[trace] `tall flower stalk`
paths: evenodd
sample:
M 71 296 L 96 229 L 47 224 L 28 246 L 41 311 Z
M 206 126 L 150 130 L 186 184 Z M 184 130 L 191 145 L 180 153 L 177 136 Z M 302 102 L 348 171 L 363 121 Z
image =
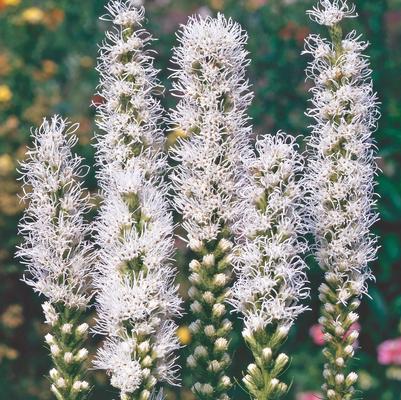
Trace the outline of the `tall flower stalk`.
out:
M 90 230 L 84 220 L 85 213 L 89 210 L 89 197 L 85 194 L 80 180 L 85 175 L 87 168 L 81 165 L 82 159 L 71 152 L 77 140 L 74 133 L 78 126 L 72 125 L 56 115 L 50 121 L 45 120 L 41 126 L 32 133 L 33 145 L 27 152 L 27 159 L 21 166 L 25 197 L 29 204 L 21 221 L 19 233 L 24 237 L 17 254 L 27 266 L 27 274 L 23 280 L 47 299 L 42 305 L 46 321 L 51 330 L 45 337 L 55 367 L 50 370 L 51 390 L 58 400 L 79 400 L 86 399 L 90 389 L 88 382 L 84 380 L 85 372 L 85 362 L 88 352 L 84 345 L 89 325 L 82 323 L 83 314 L 90 300 L 88 292 L 88 278 L 93 260 L 90 244 L 85 239 Z
M 252 398 L 261 400 L 281 398 L 288 390 L 287 384 L 280 381 L 280 376 L 288 366 L 289 358 L 285 353 L 281 352 L 281 348 L 295 319 L 307 308 L 299 303 L 308 296 L 307 279 L 305 273 L 306 265 L 299 255 L 305 251 L 307 246 L 300 236 L 304 231 L 302 206 L 303 190 L 298 178 L 303 169 L 303 159 L 297 152 L 294 138 L 279 132 L 276 136 L 268 135 L 257 140 L 256 145 L 257 155 L 243 161 L 247 172 L 239 185 L 239 200 L 237 206 L 238 220 L 235 227 L 238 232 L 239 244 L 235 249 L 236 257 L 236 268 L 238 279 L 233 288 L 233 296 L 230 300 L 236 311 L 243 315 L 245 327 L 242 334 L 254 357 L 254 363 L 249 364 L 243 381 Z
M 189 291 L 193 321 L 190 326 L 193 337 L 193 351 L 186 362 L 193 371 L 194 383 L 192 389 L 199 399 L 228 400 L 227 392 L 232 383 L 226 373 L 231 361 L 228 349 L 232 324 L 229 320 L 225 304 L 230 292 L 230 286 L 233 278 L 232 267 L 232 235 L 230 227 L 235 199 L 235 187 L 240 171 L 241 153 L 247 152 L 249 129 L 246 111 L 252 97 L 248 89 L 245 73 L 248 62 L 244 47 L 247 37 L 238 24 L 219 14 L 217 18 L 191 18 L 179 34 L 180 45 L 174 49 L 173 61 L 179 67 L 175 73 L 174 92 L 181 98 L 176 109 L 171 114 L 171 126 L 181 131 L 183 136 L 173 148 L 171 155 L 178 163 L 171 176 L 175 192 L 175 207 L 182 215 L 189 245 L 194 257 L 189 266 L 191 287 Z
M 100 95 L 105 101 L 98 107 L 98 126 L 105 132 L 98 135 L 97 158 L 100 169 L 98 175 L 103 201 L 96 227 L 97 234 L 96 241 L 99 248 L 95 280 L 98 317 L 95 331 L 107 337 L 94 362 L 95 367 L 106 370 L 111 377 L 111 384 L 120 391 L 121 399 L 133 399 L 148 400 L 155 388 L 163 381 L 176 385 L 178 369 L 173 352 L 179 347 L 175 333 L 176 327 L 172 319 L 180 314 L 181 301 L 174 284 L 175 272 L 170 263 L 173 250 L 173 224 L 172 215 L 165 199 L 167 189 L 161 175 L 166 167 L 166 157 L 163 153 L 164 135 L 159 126 L 162 109 L 153 95 L 158 89 L 157 71 L 154 67 L 151 52 L 145 48 L 152 39 L 141 27 L 144 17 L 144 9 L 136 7 L 137 1 L 112 0 L 107 5 L 109 16 L 104 18 L 113 22 L 113 29 L 106 33 L 107 41 L 102 45 L 98 69 L 101 76 Z
M 361 296 L 367 292 L 367 281 L 373 277 L 367 264 L 375 258 L 376 248 L 376 239 L 369 230 L 378 217 L 372 210 L 374 203 L 374 177 L 376 169 L 374 158 L 374 147 L 371 135 L 376 128 L 378 115 L 376 95 L 373 90 L 368 59 L 363 53 L 369 44 L 362 41 L 355 31 L 343 36 L 341 24 L 344 19 L 356 17 L 355 7 L 342 0 L 322 0 L 309 14 L 317 23 L 329 27 L 330 40 L 312 34 L 307 40 L 305 53 L 311 54 L 313 58 L 307 70 L 307 76 L 314 81 L 312 107 L 307 113 L 315 122 L 309 144 L 311 158 L 307 180 L 311 213 L 311 227 L 316 243 L 316 259 L 325 273 L 325 282 L 320 287 L 320 298 L 322 305 L 320 322 L 323 327 L 326 344 L 323 352 L 326 359 L 323 388 L 326 400 L 345 400 L 357 398 L 354 387 L 357 377 L 356 372 L 349 372 L 349 363 L 354 355 L 358 331 L 351 327 L 359 318 L 357 312 Z

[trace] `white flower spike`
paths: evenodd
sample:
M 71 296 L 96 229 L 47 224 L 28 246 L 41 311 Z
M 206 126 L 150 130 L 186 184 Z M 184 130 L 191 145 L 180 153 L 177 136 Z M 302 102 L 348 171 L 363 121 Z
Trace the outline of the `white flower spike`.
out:
M 238 186 L 239 200 L 236 206 L 237 221 L 235 225 L 239 243 L 235 250 L 235 267 L 238 279 L 232 290 L 233 294 L 230 302 L 236 311 L 243 315 L 245 327 L 242 334 L 255 358 L 255 364 L 251 364 L 243 381 L 253 399 L 280 398 L 287 392 L 287 385 L 277 380 L 288 364 L 289 357 L 279 351 L 295 319 L 307 308 L 300 302 L 309 295 L 305 271 L 306 265 L 300 256 L 308 248 L 300 236 L 305 230 L 303 219 L 304 215 L 302 203 L 304 192 L 298 178 L 303 169 L 303 158 L 298 154 L 294 138 L 278 132 L 275 136 L 267 135 L 258 139 L 256 143 L 257 155 L 243 161 L 247 172 Z
M 45 336 L 55 367 L 50 372 L 53 393 L 59 398 L 85 399 L 89 391 L 88 383 L 75 394 L 76 382 L 83 379 L 85 358 L 73 356 L 87 351 L 82 346 L 87 336 L 74 332 L 80 323 L 81 317 L 91 298 L 88 288 L 90 271 L 93 264 L 93 254 L 91 246 L 85 238 L 91 232 L 84 218 L 90 207 L 89 198 L 80 182 L 87 172 L 87 167 L 81 165 L 82 159 L 71 152 L 78 139 L 73 133 L 78 129 L 78 124 L 72 125 L 58 116 L 54 116 L 50 121 L 45 120 L 41 126 L 32 133 L 33 145 L 27 152 L 27 159 L 21 166 L 25 197 L 28 204 L 24 216 L 21 220 L 19 232 L 23 239 L 17 253 L 27 267 L 27 274 L 23 280 L 37 292 L 46 297 L 46 301 L 42 306 L 45 316 L 45 321 L 50 327 L 51 332 Z
M 94 363 L 95 367 L 106 370 L 111 375 L 111 384 L 120 391 L 121 399 L 148 399 L 158 383 L 163 382 L 178 384 L 178 368 L 175 363 L 174 351 L 180 347 L 175 333 L 176 327 L 171 319 L 181 315 L 181 302 L 174 283 L 175 273 L 170 262 L 173 251 L 173 219 L 166 200 L 168 188 L 161 177 L 166 167 L 166 157 L 163 153 L 164 132 L 159 128 L 162 110 L 154 95 L 159 89 L 151 51 L 146 48 L 153 38 L 141 27 L 144 20 L 144 8 L 138 8 L 136 1 L 111 0 L 107 5 L 109 15 L 103 18 L 113 22 L 114 27 L 106 33 L 107 41 L 101 46 L 98 69 L 101 75 L 100 94 L 105 100 L 98 108 L 98 126 L 104 132 L 97 136 L 97 157 L 100 168 L 98 176 L 103 198 L 96 227 L 96 241 L 99 248 L 95 280 L 98 317 L 95 332 L 105 336 L 105 341 Z
M 201 399 L 226 400 L 231 383 L 225 379 L 225 372 L 231 361 L 227 348 L 213 353 L 214 343 L 221 338 L 228 338 L 231 328 L 224 305 L 232 279 L 232 235 L 229 228 L 233 220 L 236 182 L 241 174 L 240 164 L 241 154 L 249 152 L 248 141 L 251 129 L 248 125 L 247 108 L 252 98 L 245 75 L 248 63 L 245 45 L 247 37 L 239 25 L 220 14 L 215 18 L 192 17 L 178 35 L 179 46 L 174 49 L 173 62 L 179 67 L 174 74 L 174 93 L 181 98 L 176 109 L 171 112 L 171 128 L 181 131 L 184 137 L 172 148 L 171 155 L 178 163 L 171 176 L 175 193 L 174 201 L 177 211 L 181 213 L 189 244 L 196 257 L 190 264 L 190 275 L 192 303 L 191 308 L 194 315 L 193 331 L 195 352 L 188 360 L 188 364 L 193 370 L 194 381 L 193 390 Z M 196 353 L 200 343 L 207 343 L 203 353 Z
M 325 273 L 325 283 L 320 286 L 320 298 L 323 304 L 321 320 L 327 341 L 327 345 L 323 353 L 328 360 L 324 370 L 325 384 L 323 388 L 328 398 L 337 400 L 354 399 L 354 380 L 342 378 L 347 375 L 348 362 L 354 353 L 353 345 L 358 335 L 349 331 L 359 317 L 355 312 L 360 303 L 359 297 L 367 293 L 367 281 L 373 278 L 368 265 L 376 256 L 376 239 L 369 229 L 378 218 L 374 210 L 374 178 L 376 171 L 372 133 L 376 128 L 378 116 L 377 99 L 373 89 L 368 58 L 362 53 L 367 47 L 354 30 L 344 37 L 340 23 L 345 18 L 354 16 L 355 7 L 346 1 L 335 1 L 323 0 L 310 14 L 318 23 L 329 26 L 331 40 L 324 39 L 317 35 L 311 35 L 306 41 L 305 53 L 312 56 L 307 72 L 308 77 L 314 81 L 312 106 L 307 113 L 314 121 L 312 135 L 309 140 L 310 160 L 305 181 L 309 194 L 308 199 L 310 206 L 310 228 L 315 237 L 317 261 Z

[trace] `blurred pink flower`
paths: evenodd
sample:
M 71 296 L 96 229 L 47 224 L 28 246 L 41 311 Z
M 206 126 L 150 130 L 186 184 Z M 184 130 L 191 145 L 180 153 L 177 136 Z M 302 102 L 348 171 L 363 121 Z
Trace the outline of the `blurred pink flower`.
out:
M 312 337 L 313 341 L 316 345 L 323 346 L 325 342 L 324 337 L 322 326 L 319 324 L 315 324 L 310 328 L 309 332 L 311 337 Z
M 320 393 L 314 392 L 305 392 L 297 394 L 296 399 L 297 400 L 317 400 L 322 398 L 322 396 Z
M 312 338 L 314 343 L 319 346 L 323 346 L 325 343 L 323 328 L 320 324 L 316 324 L 311 327 L 309 331 L 310 335 Z M 352 324 L 349 330 L 345 333 L 344 338 L 344 339 L 348 337 L 351 332 L 355 331 L 355 330 L 359 332 L 361 328 L 360 324 L 356 322 L 356 323 Z M 358 341 L 355 341 L 353 345 L 354 347 L 358 347 Z
M 378 362 L 383 365 L 388 365 L 392 364 L 401 365 L 401 337 L 394 339 L 385 341 L 378 346 Z

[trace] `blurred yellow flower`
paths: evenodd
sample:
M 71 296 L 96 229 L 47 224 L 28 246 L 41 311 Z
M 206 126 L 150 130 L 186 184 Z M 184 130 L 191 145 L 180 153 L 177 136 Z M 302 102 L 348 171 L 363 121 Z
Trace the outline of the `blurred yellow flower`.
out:
M 213 9 L 218 10 L 222 10 L 224 6 L 224 0 L 211 0 L 210 4 Z
M 387 378 L 391 380 L 401 381 L 401 368 L 399 367 L 392 366 L 387 369 L 386 374 Z
M 15 360 L 18 356 L 18 351 L 3 344 L 0 344 L 0 363 L 4 357 L 5 358 L 11 360 Z
M 20 4 L 21 2 L 21 0 L 3 0 L 3 3 L 7 6 L 16 6 Z
M 177 336 L 181 344 L 186 345 L 190 343 L 192 338 L 191 332 L 187 326 L 180 326 L 177 330 Z
M 53 30 L 55 29 L 64 21 L 65 15 L 63 10 L 58 8 L 56 8 L 47 12 L 44 17 L 44 23 L 49 29 Z
M 254 11 L 260 8 L 267 3 L 267 0 L 248 0 L 246 4 L 247 8 L 251 11 Z
M 12 171 L 14 170 L 14 165 L 12 157 L 8 154 L 4 154 L 0 156 L 0 175 L 4 175 L 3 176 L 8 174 Z
M 50 60 L 44 60 L 42 63 L 44 73 L 48 75 L 54 75 L 57 70 L 57 65 L 54 61 Z
M 22 306 L 18 304 L 13 304 L 7 307 L 7 308 L 1 316 L 1 321 L 4 326 L 11 329 L 14 329 L 21 325 L 22 325 L 23 321 L 24 321 L 23 317 Z
M 42 68 L 39 70 L 34 71 L 33 74 L 34 78 L 40 81 L 43 81 L 52 78 L 55 74 L 57 72 L 58 66 L 54 61 L 50 60 L 43 60 L 42 63 Z
M 0 76 L 4 76 L 8 74 L 11 70 L 11 66 L 9 62 L 9 56 L 5 53 L 0 53 Z
M 1 193 L 0 196 L 0 214 L 3 213 L 4 215 L 11 216 L 18 214 L 23 209 L 23 205 L 15 194 Z
M 21 13 L 21 17 L 22 21 L 32 24 L 37 24 L 42 22 L 44 18 L 45 14 L 40 8 L 36 7 L 30 7 L 26 9 Z
M 10 101 L 12 97 L 12 93 L 8 85 L 0 85 L 0 103 L 5 103 Z
M 83 56 L 80 60 L 80 65 L 84 68 L 91 68 L 94 64 L 94 59 L 88 56 Z
M 27 150 L 27 145 L 23 144 L 16 150 L 15 155 L 16 160 L 22 160 L 26 158 L 26 153 L 28 149 Z
M 365 391 L 366 391 L 372 388 L 373 386 L 373 380 L 371 375 L 366 371 L 362 370 L 363 371 L 359 371 L 358 376 L 359 374 L 359 387 Z
M 7 135 L 13 136 L 13 132 L 17 129 L 19 124 L 19 120 L 14 116 L 10 116 L 9 118 L 0 124 L 0 137 Z

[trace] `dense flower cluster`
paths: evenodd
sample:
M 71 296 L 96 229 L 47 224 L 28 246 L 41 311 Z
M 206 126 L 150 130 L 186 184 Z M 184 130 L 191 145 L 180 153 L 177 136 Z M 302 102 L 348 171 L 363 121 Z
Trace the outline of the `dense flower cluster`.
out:
M 91 264 L 90 247 L 85 238 L 90 229 L 83 219 L 89 207 L 89 198 L 85 195 L 80 179 L 86 174 L 86 167 L 81 166 L 81 158 L 72 154 L 72 147 L 78 142 L 74 133 L 78 126 L 70 124 L 56 115 L 50 122 L 45 120 L 39 129 L 33 132 L 34 147 L 27 151 L 28 159 L 21 166 L 24 186 L 30 188 L 25 193 L 25 198 L 29 203 L 20 225 L 20 234 L 25 238 L 17 253 L 27 266 L 29 275 L 23 279 L 34 288 L 34 290 L 47 297 L 52 304 L 61 303 L 69 307 L 85 308 L 89 300 L 86 283 Z
M 170 154 L 178 163 L 171 176 L 175 192 L 175 205 L 183 217 L 183 226 L 187 233 L 190 247 L 197 257 L 190 264 L 190 281 L 192 285 L 189 292 L 192 302 L 191 309 L 195 318 L 190 328 L 194 336 L 194 352 L 188 359 L 188 365 L 194 369 L 195 382 L 193 389 L 201 399 L 228 399 L 226 392 L 231 385 L 230 379 L 224 373 L 231 361 L 228 351 L 228 335 L 231 329 L 231 323 L 226 317 L 225 301 L 229 292 L 228 288 L 232 279 L 231 252 L 233 246 L 229 226 L 232 221 L 236 182 L 240 173 L 241 154 L 248 152 L 248 136 L 250 132 L 246 110 L 252 97 L 248 90 L 248 83 L 245 78 L 245 71 L 248 64 L 247 53 L 244 48 L 247 37 L 238 24 L 226 19 L 221 14 L 216 18 L 191 18 L 178 35 L 180 44 L 174 51 L 173 61 L 180 67 L 175 73 L 174 92 L 181 98 L 176 109 L 171 114 L 171 126 L 183 132 L 183 136 Z
M 79 125 L 72 125 L 56 115 L 50 121 L 45 120 L 39 129 L 33 132 L 33 147 L 27 151 L 27 159 L 21 166 L 25 189 L 25 198 L 29 203 L 20 224 L 20 233 L 24 239 L 17 253 L 28 267 L 28 276 L 24 276 L 24 281 L 33 287 L 35 291 L 45 296 L 47 300 L 43 305 L 44 314 L 51 331 L 46 338 L 56 368 L 50 371 L 53 393 L 59 398 L 70 398 L 76 400 L 86 398 L 90 384 L 82 380 L 83 372 L 83 364 L 89 352 L 81 346 L 87 335 L 88 324 L 79 324 L 80 315 L 87 306 L 91 296 L 88 292 L 88 277 L 93 261 L 91 246 L 85 239 L 90 229 L 83 219 L 89 208 L 89 196 L 85 195 L 80 179 L 86 174 L 87 168 L 81 165 L 81 158 L 72 154 L 72 147 L 77 143 L 77 138 L 74 134 Z
M 370 227 L 378 218 L 372 210 L 374 203 L 374 177 L 375 173 L 374 150 L 371 135 L 376 126 L 378 116 L 376 96 L 373 90 L 368 60 L 363 53 L 367 46 L 354 31 L 343 37 L 340 22 L 344 18 L 353 16 L 354 7 L 349 7 L 345 1 L 332 1 L 322 0 L 312 14 L 315 20 L 330 27 L 331 41 L 312 34 L 307 40 L 305 53 L 313 55 L 306 74 L 314 81 L 312 107 L 307 113 L 315 122 L 309 144 L 310 154 L 309 173 L 306 180 L 309 192 L 311 229 L 316 239 L 316 257 L 325 274 L 326 283 L 320 287 L 320 298 L 323 304 L 322 315 L 320 322 L 323 326 L 327 346 L 324 351 L 327 361 L 324 372 L 326 383 L 323 388 L 329 399 L 352 399 L 356 377 L 354 373 L 344 376 L 347 360 L 354 355 L 353 342 L 359 337 L 356 330 L 344 339 L 344 334 L 359 319 L 356 311 L 360 302 L 359 298 L 367 291 L 367 280 L 373 277 L 367 264 L 374 259 L 376 253 L 375 238 L 370 232 Z M 329 15 L 338 15 L 331 20 Z
M 152 38 L 141 27 L 144 17 L 144 9 L 135 7 L 137 2 L 115 0 L 108 2 L 109 17 L 104 17 L 114 23 L 113 29 L 106 33 L 107 41 L 102 45 L 98 69 L 101 75 L 100 94 L 104 99 L 98 110 L 98 125 L 105 132 L 98 136 L 97 153 L 100 169 L 98 176 L 102 191 L 103 201 L 96 226 L 99 263 L 95 277 L 98 316 L 95 331 L 107 337 L 94 363 L 97 368 L 107 370 L 111 376 L 111 384 L 120 390 L 122 399 L 138 398 L 148 400 L 158 381 L 166 381 L 173 384 L 177 382 L 177 369 L 173 352 L 179 347 L 175 333 L 176 328 L 171 319 L 180 314 L 181 303 L 174 282 L 175 272 L 170 263 L 173 247 L 173 219 L 165 199 L 167 188 L 160 175 L 166 166 L 166 158 L 163 154 L 164 136 L 160 129 L 161 107 L 153 95 L 158 89 L 157 74 L 150 51 L 145 49 Z
M 134 2 L 128 0 L 122 1 L 115 0 L 108 3 L 107 8 L 109 15 L 102 18 L 108 21 L 113 21 L 114 28 L 106 33 L 106 40 L 101 47 L 98 68 L 100 75 L 100 95 L 103 101 L 98 107 L 98 117 L 97 121 L 99 128 L 107 134 L 97 136 L 98 141 L 97 150 L 97 159 L 102 168 L 99 173 L 99 177 L 102 183 L 115 180 L 116 168 L 123 172 L 130 169 L 136 174 L 140 172 L 148 179 L 159 174 L 166 165 L 166 161 L 162 154 L 164 141 L 164 135 L 159 126 L 162 110 L 160 104 L 153 95 L 160 88 L 157 78 L 158 71 L 154 68 L 152 52 L 146 48 L 152 40 L 151 36 L 141 27 L 144 17 L 144 8 L 137 8 Z
M 238 312 L 243 313 L 245 326 L 243 336 L 253 353 L 256 364 L 250 364 L 244 382 L 253 397 L 257 399 L 279 397 L 287 391 L 287 385 L 277 379 L 287 365 L 289 357 L 279 352 L 281 345 L 287 337 L 288 332 L 296 317 L 306 309 L 299 303 L 309 295 L 305 273 L 306 265 L 300 256 L 306 249 L 306 245 L 299 237 L 304 232 L 302 205 L 303 191 L 298 178 L 299 173 L 303 170 L 303 159 L 297 152 L 293 137 L 279 133 L 275 136 L 268 135 L 257 140 L 256 145 L 257 155 L 244 161 L 247 173 L 239 185 L 239 200 L 237 207 L 238 220 L 235 227 L 239 234 L 240 243 L 236 249 L 236 268 L 238 279 L 232 290 L 233 295 L 230 301 Z
M 354 18 L 358 16 L 355 12 L 356 7 L 353 3 L 350 7 L 346 0 L 320 0 L 317 6 L 313 7 L 313 9 L 306 12 L 311 18 L 319 24 L 331 27 L 340 22 L 345 18 Z
M 232 220 L 232 207 L 235 190 L 236 174 L 234 166 L 238 164 L 241 153 L 247 148 L 250 129 L 247 125 L 246 111 L 252 97 L 248 90 L 248 83 L 245 79 L 245 71 L 248 64 L 247 53 L 244 48 L 247 37 L 239 25 L 219 14 L 217 19 L 208 18 L 202 19 L 192 18 L 179 35 L 180 46 L 176 48 L 173 60 L 180 68 L 175 74 L 174 92 L 181 97 L 177 109 L 172 112 L 171 123 L 185 132 L 186 137 L 172 150 L 172 155 L 180 164 L 173 173 L 172 177 L 177 195 L 175 199 L 177 208 L 183 215 L 183 225 L 187 232 L 190 241 L 198 242 L 215 240 L 221 233 L 225 222 Z

